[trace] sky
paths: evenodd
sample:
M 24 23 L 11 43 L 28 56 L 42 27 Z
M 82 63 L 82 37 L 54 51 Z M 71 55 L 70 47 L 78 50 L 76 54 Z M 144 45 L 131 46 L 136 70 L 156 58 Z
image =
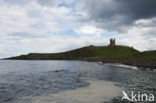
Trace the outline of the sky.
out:
M 109 45 L 109 38 L 116 38 L 117 45 L 125 45 L 132 46 L 137 49 L 141 51 L 150 50 L 156 50 L 156 0 L 0 0 L 0 58 L 3 58 L 20 55 L 20 54 L 35 53 L 53 53 L 66 51 L 90 45 L 95 45 L 99 46 L 104 45 Z

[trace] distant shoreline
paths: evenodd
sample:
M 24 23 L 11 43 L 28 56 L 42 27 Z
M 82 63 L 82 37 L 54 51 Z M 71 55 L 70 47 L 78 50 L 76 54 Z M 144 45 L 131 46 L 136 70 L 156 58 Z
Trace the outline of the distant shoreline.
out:
M 146 59 L 124 59 L 110 58 L 86 58 L 81 60 L 92 62 L 96 62 L 109 63 L 118 63 L 131 66 L 135 66 L 141 69 L 143 69 L 147 68 L 152 69 L 150 70 L 156 69 L 156 60 L 152 60 L 148 59 L 150 60 Z

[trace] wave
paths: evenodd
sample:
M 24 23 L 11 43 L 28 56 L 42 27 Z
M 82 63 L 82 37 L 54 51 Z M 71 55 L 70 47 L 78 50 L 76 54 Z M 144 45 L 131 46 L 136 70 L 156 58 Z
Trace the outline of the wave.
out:
M 131 66 L 122 64 L 116 63 L 112 64 L 114 63 L 107 63 L 104 65 L 109 65 L 119 67 L 123 68 L 127 68 L 137 70 L 139 69 L 135 66 Z

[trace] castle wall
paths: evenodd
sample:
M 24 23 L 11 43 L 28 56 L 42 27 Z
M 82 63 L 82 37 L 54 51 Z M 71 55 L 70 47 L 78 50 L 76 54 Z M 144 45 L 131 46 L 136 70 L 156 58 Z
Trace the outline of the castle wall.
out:
M 110 39 L 110 45 L 108 46 L 113 47 L 115 46 L 115 37 L 114 39 Z

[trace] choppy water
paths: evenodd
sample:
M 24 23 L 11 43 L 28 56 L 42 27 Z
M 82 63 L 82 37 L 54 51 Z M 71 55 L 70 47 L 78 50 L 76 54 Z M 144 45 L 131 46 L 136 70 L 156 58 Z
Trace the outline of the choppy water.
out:
M 99 64 L 94 62 L 74 61 L 25 61 L 21 60 L 21 61 L 16 60 L 12 61 L 6 60 L 0 60 L 0 103 L 90 103 L 92 100 L 92 103 L 120 103 L 121 95 L 123 90 L 127 92 L 134 91 L 140 91 L 144 93 L 153 93 L 156 97 L 156 72 L 152 72 L 139 70 L 136 70 L 136 67 L 132 67 L 120 65 L 104 64 Z

